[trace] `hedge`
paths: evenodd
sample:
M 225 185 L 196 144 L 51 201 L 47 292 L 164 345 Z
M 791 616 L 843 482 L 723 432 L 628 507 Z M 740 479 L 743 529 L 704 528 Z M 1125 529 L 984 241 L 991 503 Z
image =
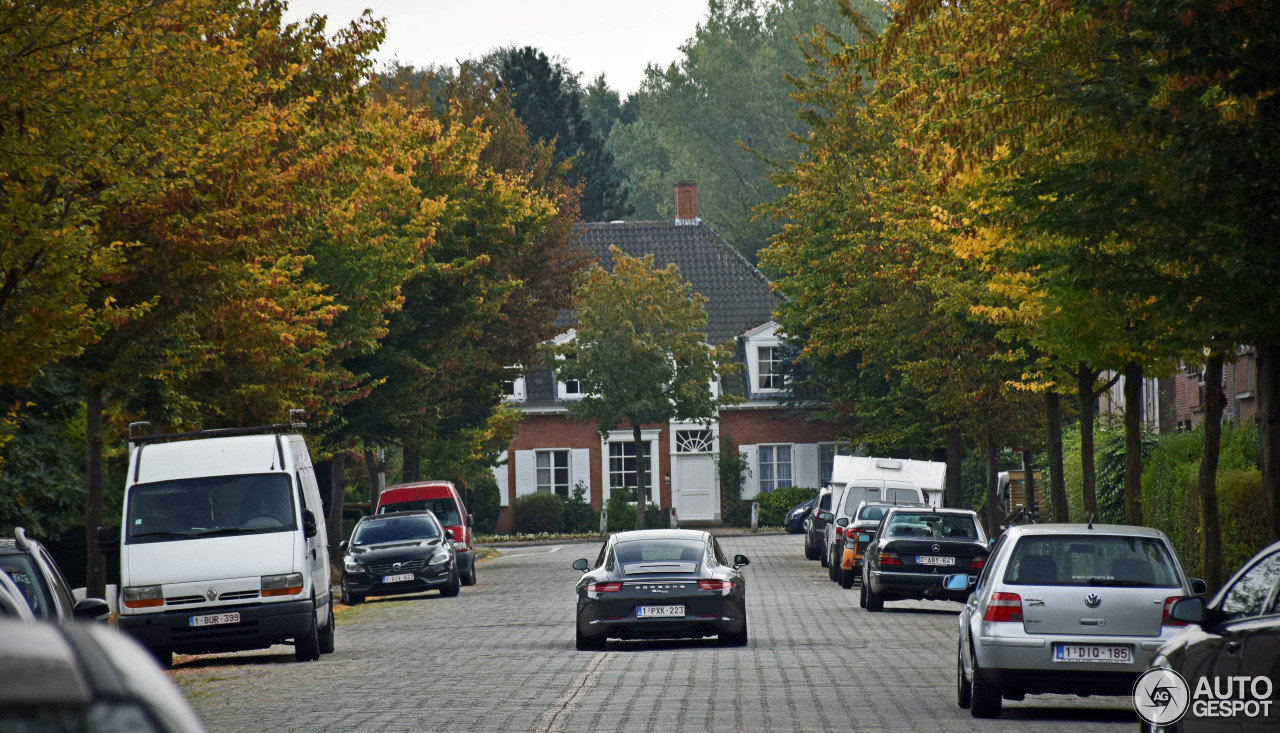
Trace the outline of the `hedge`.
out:
M 500 492 L 496 480 L 491 473 L 486 472 L 467 488 L 465 500 L 468 512 L 474 516 L 475 522 L 475 531 L 482 533 L 491 533 L 496 526 L 499 514 L 500 498 Z
M 780 527 L 784 525 L 786 515 L 789 510 L 800 503 L 816 497 L 818 493 L 818 489 L 799 487 L 781 487 L 767 493 L 760 494 L 753 500 L 759 505 L 758 526 Z
M 513 506 L 514 529 L 517 534 L 560 533 L 564 530 L 564 503 L 559 495 L 548 493 L 536 493 L 518 497 Z

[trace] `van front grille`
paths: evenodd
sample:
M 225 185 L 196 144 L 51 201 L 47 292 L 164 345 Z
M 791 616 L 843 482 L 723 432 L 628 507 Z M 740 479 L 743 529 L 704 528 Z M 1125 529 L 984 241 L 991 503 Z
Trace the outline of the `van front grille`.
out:
M 207 599 L 201 595 L 196 595 L 192 596 L 186 596 L 166 598 L 165 601 L 166 605 L 185 605 L 199 603 L 204 603 Z

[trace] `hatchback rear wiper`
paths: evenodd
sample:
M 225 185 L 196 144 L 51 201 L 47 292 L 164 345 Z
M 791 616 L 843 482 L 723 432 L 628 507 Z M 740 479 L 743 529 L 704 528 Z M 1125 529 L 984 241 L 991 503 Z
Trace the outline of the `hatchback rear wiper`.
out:
M 1113 579 L 1091 578 L 1089 584 L 1092 586 L 1129 587 L 1152 587 L 1155 583 L 1142 581 Z

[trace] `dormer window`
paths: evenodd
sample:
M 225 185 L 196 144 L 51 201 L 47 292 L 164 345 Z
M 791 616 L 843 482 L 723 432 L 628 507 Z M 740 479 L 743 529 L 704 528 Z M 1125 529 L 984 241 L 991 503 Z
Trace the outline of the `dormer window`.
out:
M 521 402 L 525 400 L 525 377 L 521 376 L 517 377 L 513 376 L 500 382 L 500 388 L 503 401 L 508 402 Z M 518 371 L 519 367 L 507 367 L 512 372 Z
M 558 399 L 562 400 L 571 399 L 579 399 L 584 396 L 579 380 L 573 379 L 561 381 L 557 372 L 556 390 Z M 571 330 L 557 337 L 554 342 L 557 346 L 562 345 L 574 339 L 576 335 L 576 330 Z M 557 360 L 570 360 L 576 358 L 572 353 L 562 357 L 557 355 Z
M 783 374 L 782 351 L 780 345 L 779 326 L 776 322 L 770 321 L 746 333 L 740 337 L 745 343 L 743 354 L 747 363 L 750 391 L 757 395 L 770 395 L 782 392 L 786 389 L 786 379 Z
M 762 391 L 771 391 L 783 389 L 783 377 L 781 373 L 781 365 L 779 361 L 779 348 L 775 346 L 759 346 L 757 350 L 758 381 L 757 388 Z

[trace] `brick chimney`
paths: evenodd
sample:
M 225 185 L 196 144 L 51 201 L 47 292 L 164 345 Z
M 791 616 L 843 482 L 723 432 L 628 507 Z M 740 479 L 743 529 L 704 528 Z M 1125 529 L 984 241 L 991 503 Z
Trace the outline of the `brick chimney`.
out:
M 676 226 L 687 225 L 697 225 L 699 221 L 697 214 L 697 195 L 696 182 L 691 180 L 680 180 L 675 185 L 675 193 L 676 215 L 675 222 Z

